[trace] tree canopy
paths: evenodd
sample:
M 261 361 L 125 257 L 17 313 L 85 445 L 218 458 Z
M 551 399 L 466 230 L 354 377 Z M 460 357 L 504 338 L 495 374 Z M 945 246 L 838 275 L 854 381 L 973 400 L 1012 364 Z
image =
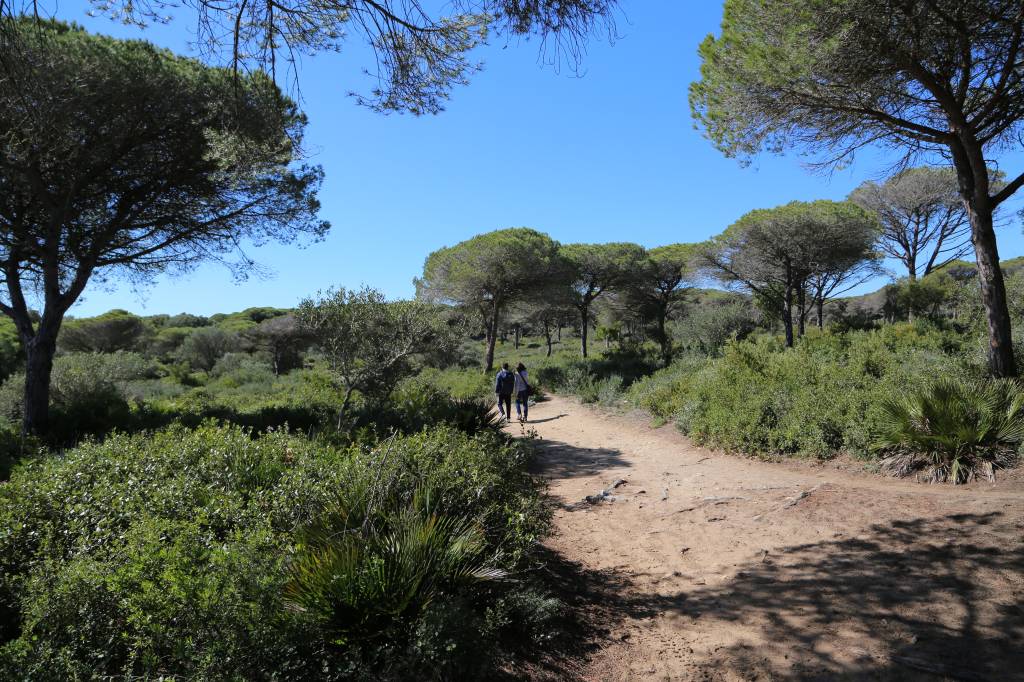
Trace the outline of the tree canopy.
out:
M 488 371 L 493 368 L 494 347 L 501 317 L 509 304 L 523 300 L 547 283 L 559 267 L 558 244 L 545 234 L 528 228 L 509 228 L 481 234 L 453 246 L 439 249 L 428 256 L 424 265 L 423 276 L 417 280 L 417 296 L 428 301 L 464 305 L 478 312 L 485 323 L 486 348 L 485 366 Z
M 418 301 L 388 301 L 381 292 L 368 288 L 357 291 L 339 289 L 303 301 L 297 311 L 297 318 L 324 355 L 332 373 L 340 382 L 345 395 L 337 417 L 340 429 L 354 392 L 358 390 L 371 399 L 386 398 L 400 379 L 412 370 L 409 363 L 414 355 L 447 347 L 455 342 L 453 330 L 431 305 Z
M 878 244 L 879 250 L 903 263 L 911 280 L 925 276 L 946 264 L 962 258 L 971 251 L 970 228 L 966 211 L 959 195 L 955 170 L 948 168 L 918 167 L 904 170 L 879 183 L 867 180 L 852 192 L 849 200 L 878 215 L 883 229 Z
M 642 264 L 645 254 L 644 249 L 638 245 L 629 243 L 606 243 L 602 244 L 569 244 L 561 247 L 560 254 L 565 263 L 564 275 L 572 303 L 579 313 L 581 320 L 581 350 L 584 357 L 588 354 L 587 344 L 591 305 L 603 293 L 615 287 L 625 285 L 629 278 Z
M 186 21 L 196 28 L 196 44 L 206 57 L 238 71 L 256 68 L 277 77 L 290 68 L 292 75 L 301 56 L 347 50 L 354 38 L 367 44 L 373 63 L 364 65 L 375 85 L 355 95 L 360 102 L 382 112 L 403 111 L 418 114 L 439 112 L 455 86 L 464 84 L 482 66 L 470 53 L 495 35 L 513 38 L 539 37 L 542 59 L 577 68 L 589 37 L 605 32 L 610 39 L 614 34 L 617 0 L 461 0 L 428 6 L 420 0 L 231 0 L 216 3 L 203 0 L 186 0 L 178 4 L 162 0 L 91 0 L 95 10 L 117 21 L 140 26 L 172 20 Z M 19 11 L 15 3 L 0 3 L 0 14 Z
M 878 233 L 878 221 L 864 210 L 848 202 L 817 201 L 808 203 L 795 202 L 771 209 L 759 209 L 747 213 L 720 235 L 703 245 L 700 256 L 708 271 L 723 282 L 739 284 L 750 291 L 783 319 L 787 345 L 792 346 L 794 338 L 794 306 L 801 331 L 810 305 L 818 304 L 821 323 L 821 307 L 862 264 L 871 259 L 872 247 Z
M 698 244 L 672 244 L 648 250 L 640 268 L 630 276 L 629 298 L 635 302 L 640 309 L 651 314 L 655 321 L 654 335 L 661 348 L 662 358 L 667 365 L 672 355 L 672 339 L 666 328 L 667 320 L 683 302 L 686 290 L 691 286 L 697 275 Z
M 120 277 L 141 283 L 166 270 L 184 270 L 210 258 L 229 264 L 242 277 L 254 265 L 240 245 L 322 238 L 330 226 L 317 218 L 320 168 L 297 164 L 305 118 L 262 72 L 241 76 L 180 57 L 141 41 L 124 41 L 93 35 L 64 23 L 18 21 L 20 68 L 0 71 L 0 269 L 4 290 L 0 310 L 14 321 L 27 352 L 26 426 L 34 431 L 45 430 L 48 380 L 54 344 L 65 314 L 90 282 Z M 28 313 L 35 296 L 43 312 L 37 324 Z
M 956 170 L 960 197 L 968 211 L 989 333 L 989 366 L 994 376 L 1016 375 L 1008 309 L 993 225 L 993 211 L 1024 184 L 1024 173 L 1008 175 L 1007 184 L 994 183 L 988 166 L 993 154 L 1018 144 L 1024 123 L 1024 6 L 1015 0 L 726 0 L 720 37 L 709 36 L 700 46 L 701 80 L 690 86 L 692 113 L 715 146 L 730 156 L 748 156 L 763 149 L 780 152 L 794 142 L 821 156 L 822 163 L 846 162 L 864 145 L 881 145 L 898 150 L 909 158 L 920 156 L 945 158 Z

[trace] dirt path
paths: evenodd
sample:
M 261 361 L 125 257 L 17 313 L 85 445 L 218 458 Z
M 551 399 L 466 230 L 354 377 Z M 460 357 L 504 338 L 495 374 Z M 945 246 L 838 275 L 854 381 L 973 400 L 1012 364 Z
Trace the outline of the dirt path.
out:
M 567 588 L 598 634 L 585 658 L 570 667 L 575 678 L 589 680 L 704 680 L 906 679 L 1024 680 L 1024 485 L 1019 474 L 998 482 L 954 489 L 899 481 L 810 464 L 760 462 L 697 448 L 671 427 L 652 429 L 642 418 L 605 414 L 558 396 L 531 409 L 532 425 L 544 444 L 539 468 L 560 508 L 555 514 L 555 535 L 546 543 L 557 559 L 576 568 Z M 593 504 L 579 502 L 619 480 L 625 479 L 609 499 Z

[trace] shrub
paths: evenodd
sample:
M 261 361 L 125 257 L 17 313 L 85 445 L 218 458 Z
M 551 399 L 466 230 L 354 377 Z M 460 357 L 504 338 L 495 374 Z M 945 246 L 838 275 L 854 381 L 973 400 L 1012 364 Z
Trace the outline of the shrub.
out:
M 240 343 L 238 337 L 235 333 L 216 327 L 198 327 L 184 339 L 178 351 L 181 359 L 187 362 L 194 368 L 209 371 L 223 355 L 238 348 Z
M 456 590 L 473 581 L 500 578 L 504 572 L 488 566 L 487 545 L 483 531 L 471 518 L 447 516 L 437 513 L 436 500 L 429 491 L 417 490 L 410 502 L 398 503 L 387 497 L 392 491 L 373 488 L 348 491 L 334 502 L 317 523 L 299 532 L 300 547 L 288 570 L 289 578 L 283 591 L 290 607 L 313 615 L 337 642 L 363 644 L 383 637 L 399 639 L 443 591 Z
M 343 637 L 320 616 L 326 612 L 285 587 L 322 547 L 296 535 L 296 528 L 334 527 L 340 499 L 347 510 L 357 509 L 369 489 L 383 501 L 369 508 L 395 510 L 394 514 L 372 515 L 360 531 L 370 544 L 360 547 L 359 569 L 348 573 L 348 585 L 359 584 L 361 613 L 388 612 L 388 599 L 376 600 L 371 573 L 389 553 L 388 535 L 416 535 L 396 546 L 421 552 L 442 519 L 452 519 L 438 544 L 444 557 L 487 557 L 487 565 L 518 572 L 546 527 L 547 514 L 527 469 L 529 446 L 490 431 L 472 437 L 447 427 L 389 440 L 374 448 L 337 449 L 277 431 L 257 438 L 243 429 L 206 424 L 193 431 L 178 426 L 150 435 L 114 435 L 103 443 L 87 443 L 58 458 L 34 458 L 21 464 L 0 493 L 0 679 L 156 678 L 215 679 L 402 679 L 411 675 L 458 678 L 494 668 L 518 631 L 538 629 L 543 612 L 519 623 L 520 612 L 503 603 L 514 589 L 506 585 L 452 587 L 459 571 L 437 570 L 436 590 L 417 591 L 418 607 L 403 614 L 404 628 L 347 627 Z M 416 495 L 431 490 L 429 506 Z M 287 608 L 287 596 L 305 608 Z
M 750 454 L 783 454 L 824 458 L 842 451 L 871 457 L 882 414 L 881 402 L 896 388 L 918 386 L 935 373 L 968 377 L 983 370 L 962 360 L 962 338 L 925 323 L 890 325 L 876 331 L 835 334 L 812 331 L 793 349 L 786 350 L 778 339 L 766 336 L 727 345 L 720 359 L 682 361 L 631 388 L 630 401 L 662 418 L 673 418 L 681 430 L 699 441 Z
M 688 309 L 682 318 L 672 324 L 671 332 L 680 351 L 708 356 L 718 354 L 728 341 L 737 339 L 742 340 L 754 331 L 758 321 L 757 316 L 751 305 L 745 301 L 727 301 L 720 304 L 706 304 Z
M 58 356 L 55 360 L 51 381 L 51 431 L 48 437 L 53 443 L 60 445 L 70 444 L 86 436 L 100 436 L 117 427 L 126 427 L 132 423 L 131 408 L 127 398 L 130 386 L 138 381 L 156 376 L 156 366 L 137 353 L 120 351 L 115 353 L 77 353 Z M 24 374 L 12 375 L 0 388 L 0 415 L 12 426 L 20 423 L 23 411 Z
M 884 401 L 877 447 L 889 455 L 882 460 L 883 469 L 902 476 L 926 468 L 932 480 L 959 483 L 971 480 L 981 473 L 993 479 L 995 468 L 1005 466 L 1015 459 L 1017 449 L 1024 440 L 1024 389 L 1013 380 L 964 381 L 944 377 L 918 391 L 903 392 Z

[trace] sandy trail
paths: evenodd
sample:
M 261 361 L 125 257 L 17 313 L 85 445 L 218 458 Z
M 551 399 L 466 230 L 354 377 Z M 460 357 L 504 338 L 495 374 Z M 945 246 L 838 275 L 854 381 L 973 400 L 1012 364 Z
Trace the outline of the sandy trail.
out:
M 642 417 L 607 414 L 557 396 L 531 409 L 532 424 L 543 445 L 538 470 L 559 508 L 555 513 L 555 534 L 546 544 L 558 561 L 575 568 L 565 585 L 574 605 L 598 632 L 586 657 L 549 675 L 594 680 L 704 680 L 907 679 L 1024 680 L 1024 483 L 1018 473 L 990 483 L 955 488 L 901 481 L 824 466 L 756 461 L 697 448 L 672 427 L 651 428 Z M 593 504 L 576 504 L 619 479 L 627 481 L 613 491 L 614 499 Z

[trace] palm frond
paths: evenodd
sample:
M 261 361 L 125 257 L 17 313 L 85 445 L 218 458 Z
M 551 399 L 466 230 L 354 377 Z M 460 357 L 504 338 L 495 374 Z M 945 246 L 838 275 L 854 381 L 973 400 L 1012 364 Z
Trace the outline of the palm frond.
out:
M 921 390 L 893 396 L 882 405 L 882 417 L 875 448 L 885 454 L 881 462 L 884 471 L 903 476 L 926 469 L 932 480 L 960 483 L 975 479 L 980 473 L 992 479 L 996 468 L 1008 465 L 1024 438 L 1024 390 L 1017 381 L 1003 379 L 973 382 L 944 377 Z

